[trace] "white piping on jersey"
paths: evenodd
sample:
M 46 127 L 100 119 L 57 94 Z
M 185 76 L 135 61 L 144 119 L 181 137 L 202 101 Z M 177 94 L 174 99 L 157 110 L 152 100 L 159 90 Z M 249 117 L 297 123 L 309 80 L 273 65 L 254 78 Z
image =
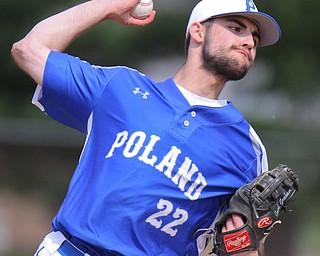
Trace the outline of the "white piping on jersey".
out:
M 142 76 L 147 77 L 147 75 L 143 73 L 142 73 L 136 69 L 125 66 L 120 66 L 122 65 L 116 66 L 106 66 L 92 65 L 93 68 L 100 69 L 109 69 L 107 70 L 122 68 L 135 72 L 139 73 Z
M 266 150 L 259 137 L 253 128 L 253 127 L 250 126 L 250 138 L 255 152 L 257 156 L 257 175 L 259 175 L 263 172 L 267 171 L 268 169 L 268 162 Z
M 45 110 L 41 103 L 40 104 L 39 100 L 42 96 L 42 86 L 38 85 L 37 86 L 35 92 L 32 99 L 32 104 L 33 104 L 39 108 L 43 113 Z
M 81 160 L 83 153 L 85 149 L 91 133 L 93 120 L 93 112 L 92 112 L 89 117 L 87 123 L 87 133 L 85 142 L 80 156 L 79 161 Z

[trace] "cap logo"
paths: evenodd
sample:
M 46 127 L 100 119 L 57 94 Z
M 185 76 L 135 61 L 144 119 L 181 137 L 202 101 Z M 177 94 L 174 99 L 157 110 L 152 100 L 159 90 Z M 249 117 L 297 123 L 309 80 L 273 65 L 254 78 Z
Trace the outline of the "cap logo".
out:
M 253 12 L 251 11 L 256 12 L 257 12 L 257 8 L 254 2 L 252 1 L 254 0 L 246 0 L 246 11 L 249 12 Z

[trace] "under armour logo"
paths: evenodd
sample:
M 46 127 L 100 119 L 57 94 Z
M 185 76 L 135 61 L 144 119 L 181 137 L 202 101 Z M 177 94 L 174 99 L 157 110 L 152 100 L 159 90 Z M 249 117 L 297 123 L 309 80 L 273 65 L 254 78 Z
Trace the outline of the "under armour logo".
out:
M 141 92 L 141 89 L 137 87 L 133 92 L 133 93 L 137 95 L 137 94 L 142 95 L 143 100 L 144 99 L 147 99 L 150 94 L 150 93 L 146 91 L 147 92 Z
M 257 8 L 254 3 L 253 0 L 246 0 L 246 4 L 247 8 L 245 9 L 249 12 L 253 12 L 251 11 L 256 12 L 257 12 Z

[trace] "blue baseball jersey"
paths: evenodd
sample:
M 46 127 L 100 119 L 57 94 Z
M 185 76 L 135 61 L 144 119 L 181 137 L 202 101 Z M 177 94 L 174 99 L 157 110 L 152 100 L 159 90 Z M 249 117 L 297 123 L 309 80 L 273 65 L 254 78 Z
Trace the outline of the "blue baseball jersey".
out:
M 95 249 L 99 255 L 107 255 L 107 250 L 113 250 L 128 256 L 159 255 L 198 255 L 198 248 L 203 242 L 196 231 L 201 228 L 207 228 L 211 226 L 221 207 L 240 186 L 251 181 L 259 174 L 267 169 L 266 153 L 264 147 L 255 132 L 242 115 L 230 102 L 222 107 L 190 106 L 177 87 L 172 78 L 156 83 L 145 75 L 127 67 L 101 67 L 92 65 L 77 58 L 63 53 L 51 52 L 47 60 L 42 87 L 37 99 L 47 114 L 58 121 L 86 134 L 86 140 L 76 169 L 73 176 L 66 196 L 57 215 L 53 221 L 53 229 L 66 232 Z

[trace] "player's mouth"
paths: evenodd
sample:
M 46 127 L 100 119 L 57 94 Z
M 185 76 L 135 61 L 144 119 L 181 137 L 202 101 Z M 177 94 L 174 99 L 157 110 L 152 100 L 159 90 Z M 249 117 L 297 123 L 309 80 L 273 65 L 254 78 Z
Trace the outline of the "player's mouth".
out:
M 252 62 L 252 57 L 249 51 L 245 49 L 241 48 L 237 48 L 235 49 L 236 51 L 237 52 L 243 55 L 244 55 L 249 62 Z

